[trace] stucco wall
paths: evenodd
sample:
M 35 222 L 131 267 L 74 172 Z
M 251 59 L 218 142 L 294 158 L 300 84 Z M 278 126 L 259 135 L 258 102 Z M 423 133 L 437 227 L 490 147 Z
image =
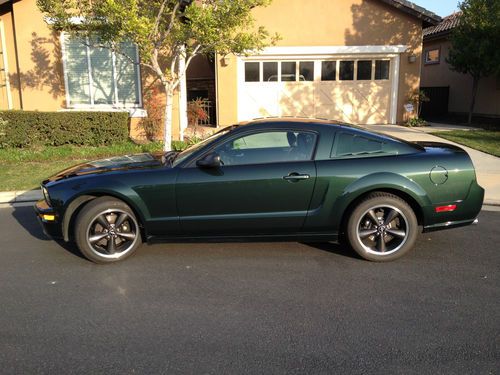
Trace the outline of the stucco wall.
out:
M 421 21 L 376 0 L 365 0 L 335 1 L 313 0 L 306 2 L 299 0 L 273 0 L 270 6 L 265 8 L 256 8 L 253 13 L 257 24 L 263 26 L 272 33 L 277 32 L 283 37 L 276 46 L 349 46 L 372 45 L 409 45 L 409 51 L 401 55 L 400 78 L 397 121 L 403 121 L 403 106 L 409 92 L 419 87 L 422 38 Z M 228 66 L 222 66 L 220 56 L 217 59 L 217 73 L 219 125 L 225 126 L 237 121 L 237 68 L 234 56 Z M 417 62 L 408 63 L 408 56 L 411 52 L 417 55 Z
M 44 110 L 49 111 L 64 108 L 66 104 L 65 99 L 63 71 L 61 59 L 61 50 L 58 36 L 49 29 L 36 5 L 36 0 L 24 0 L 13 3 L 13 11 L 17 44 L 19 75 L 17 80 L 21 86 L 23 110 Z M 12 82 L 17 81 L 13 78 Z
M 423 65 L 421 83 L 422 87 L 444 87 L 449 86 L 449 112 L 456 113 L 464 113 L 468 112 L 471 100 L 472 92 L 472 79 L 470 75 L 466 75 L 452 71 L 445 60 L 449 53 L 452 43 L 445 39 L 440 39 L 424 43 L 424 50 L 437 48 L 441 48 L 441 59 L 439 64 Z M 480 80 L 474 113 L 483 115 L 500 116 L 500 78 L 494 77 L 488 77 Z

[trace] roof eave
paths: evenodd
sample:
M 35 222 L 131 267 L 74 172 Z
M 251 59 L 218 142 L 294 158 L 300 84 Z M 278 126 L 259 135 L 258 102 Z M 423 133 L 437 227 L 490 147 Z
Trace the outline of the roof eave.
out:
M 442 18 L 435 14 L 429 11 L 406 0 L 379 0 L 398 9 L 419 19 L 423 21 L 425 27 L 427 23 L 428 26 L 434 26 L 438 24 L 442 21 Z

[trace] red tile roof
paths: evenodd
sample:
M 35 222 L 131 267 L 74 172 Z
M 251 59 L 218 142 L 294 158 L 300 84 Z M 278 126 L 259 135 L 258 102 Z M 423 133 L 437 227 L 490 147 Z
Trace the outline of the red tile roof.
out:
M 434 36 L 442 33 L 444 34 L 449 32 L 458 25 L 460 20 L 461 12 L 456 12 L 444 18 L 443 18 L 442 22 L 435 26 L 428 27 L 423 30 L 423 34 L 424 38 Z

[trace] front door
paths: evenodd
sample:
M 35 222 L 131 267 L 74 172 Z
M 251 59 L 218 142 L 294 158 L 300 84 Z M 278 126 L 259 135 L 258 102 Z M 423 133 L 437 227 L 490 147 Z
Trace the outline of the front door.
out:
M 312 157 L 316 141 L 316 133 L 293 130 L 278 130 L 240 135 L 227 141 L 213 150 L 219 154 L 224 164 L 218 168 L 185 167 L 180 171 L 176 186 L 176 193 L 181 225 L 183 232 L 190 235 L 219 235 L 278 234 L 299 232 L 306 218 L 316 178 L 316 169 Z

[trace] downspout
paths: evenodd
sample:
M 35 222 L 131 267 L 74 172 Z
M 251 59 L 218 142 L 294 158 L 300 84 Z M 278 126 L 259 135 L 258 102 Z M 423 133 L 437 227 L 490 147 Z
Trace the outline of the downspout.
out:
M 16 32 L 16 26 L 14 14 L 14 8 L 12 4 L 11 5 L 11 11 L 12 27 L 13 31 L 14 51 L 15 55 L 16 67 L 18 79 L 18 87 L 19 97 L 20 109 L 23 110 L 22 84 L 21 80 L 21 76 L 19 62 L 19 58 L 17 41 Z

